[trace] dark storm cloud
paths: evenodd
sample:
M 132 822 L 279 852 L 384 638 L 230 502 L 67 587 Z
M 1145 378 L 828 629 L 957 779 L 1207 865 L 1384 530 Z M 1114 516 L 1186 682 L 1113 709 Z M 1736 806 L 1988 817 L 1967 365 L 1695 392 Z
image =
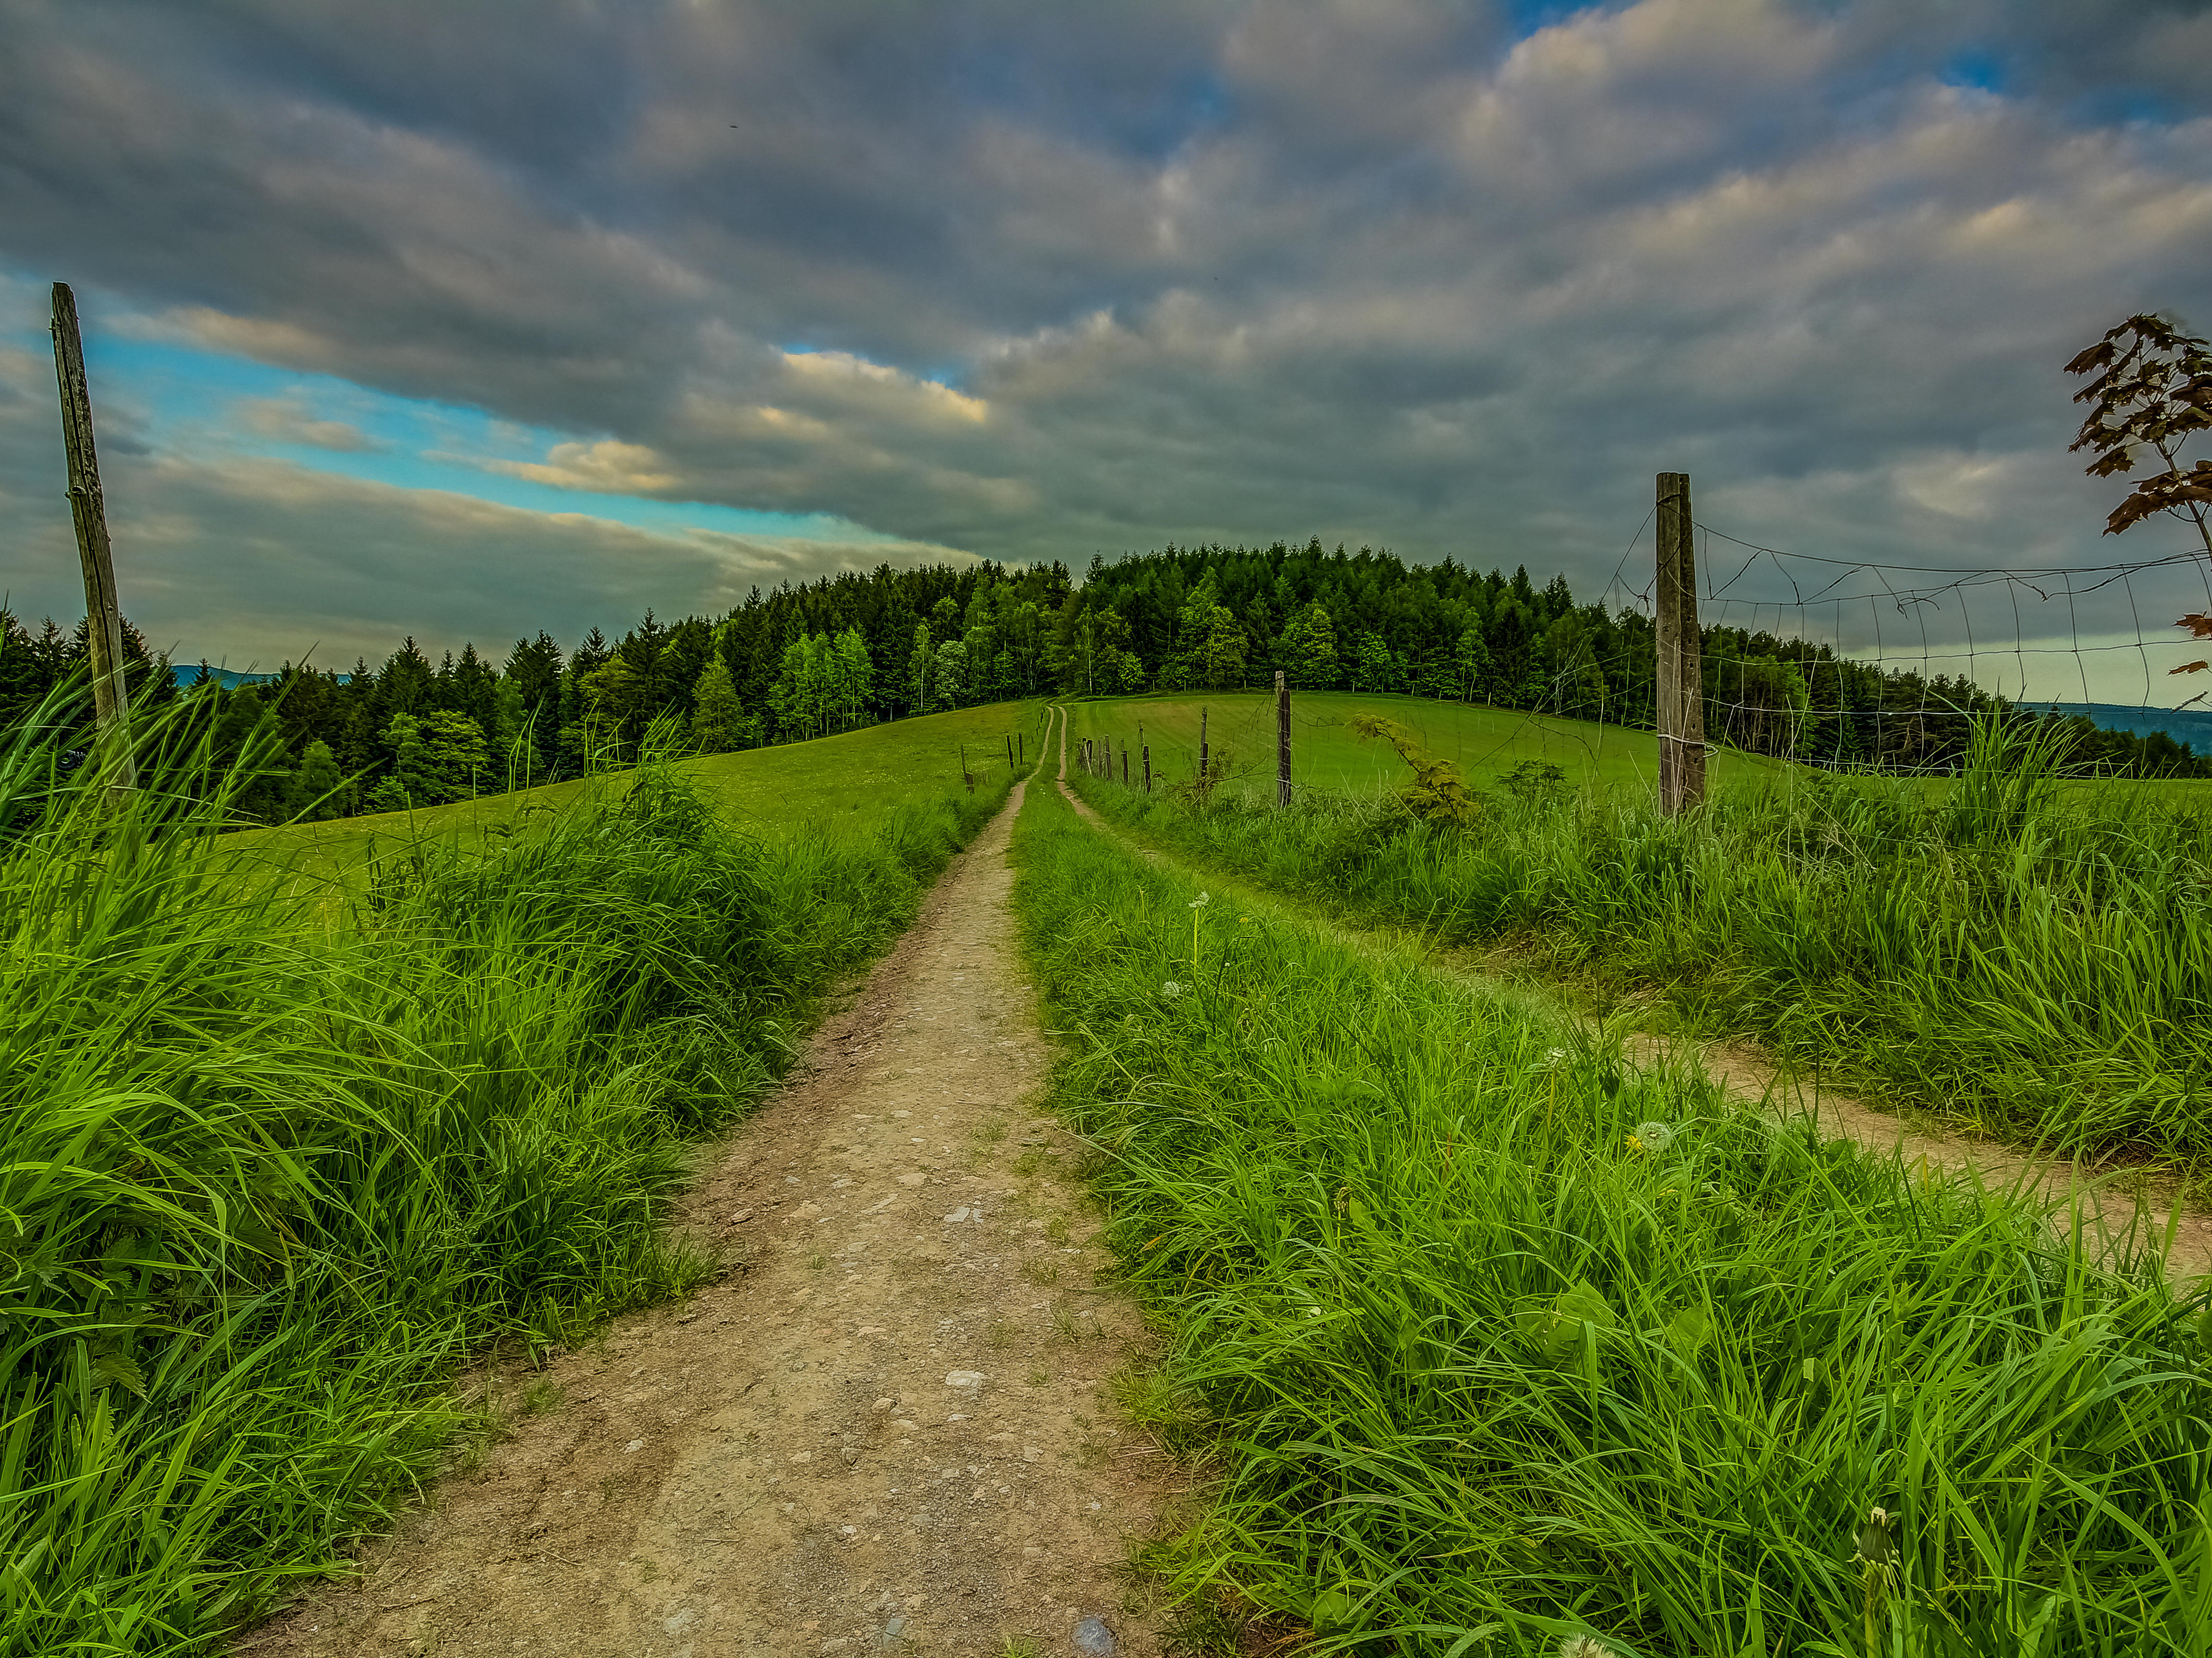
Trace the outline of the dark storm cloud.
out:
M 579 434 L 533 463 L 487 462 L 557 484 L 844 516 L 892 535 L 1006 557 L 1088 556 L 1175 540 L 1309 535 L 1607 576 L 1662 467 L 1689 466 L 1711 512 L 1758 538 L 1926 562 L 2091 560 L 2108 491 L 2063 454 L 2076 415 L 2057 364 L 2123 313 L 2162 307 L 2212 322 L 2212 13 L 2197 4 L 1653 0 L 1580 12 L 1519 39 L 1499 7 L 1454 3 L 637 5 L 171 6 L 0 1 L 0 258 L 66 271 L 196 341 Z

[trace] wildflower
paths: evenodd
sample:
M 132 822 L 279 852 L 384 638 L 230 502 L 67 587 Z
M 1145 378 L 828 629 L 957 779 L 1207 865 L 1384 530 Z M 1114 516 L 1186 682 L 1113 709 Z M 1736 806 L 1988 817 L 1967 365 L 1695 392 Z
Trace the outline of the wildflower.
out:
M 1884 1508 L 1877 1506 L 1870 1509 L 1865 1525 L 1861 1528 L 1856 1541 L 1856 1552 L 1861 1560 L 1871 1565 L 1886 1565 L 1894 1555 L 1894 1546 L 1889 1536 L 1888 1528 L 1891 1517 Z
M 1642 1153 L 1645 1148 L 1642 1140 L 1636 1134 L 1630 1134 L 1625 1138 L 1624 1145 L 1626 1150 L 1632 1153 Z
M 1188 907 L 1196 909 L 1203 908 L 1210 902 L 1210 893 L 1202 890 L 1196 898 L 1189 903 Z
M 1664 1153 L 1671 1146 L 1674 1131 L 1667 1124 L 1658 1121 L 1647 1121 L 1638 1126 L 1632 1138 L 1641 1143 L 1642 1147 L 1656 1153 Z
M 1179 997 L 1183 992 L 1184 987 L 1177 981 L 1170 980 L 1164 982 L 1161 987 L 1161 993 L 1165 999 L 1173 1000 Z
M 1612 1649 L 1594 1637 L 1585 1635 L 1569 1637 L 1559 1648 L 1559 1658 L 1617 1658 Z

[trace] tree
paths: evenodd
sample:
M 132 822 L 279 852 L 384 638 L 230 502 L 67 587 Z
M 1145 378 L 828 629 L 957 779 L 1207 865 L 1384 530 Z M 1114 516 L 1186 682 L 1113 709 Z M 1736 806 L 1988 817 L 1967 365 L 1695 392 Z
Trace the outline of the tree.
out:
M 1338 684 L 1340 672 L 1336 650 L 1334 629 L 1328 612 L 1317 599 L 1291 616 L 1279 637 L 1279 659 L 1291 688 L 1304 689 L 1328 689 Z
M 307 821 L 321 821 L 343 815 L 347 807 L 345 780 L 330 745 L 319 739 L 310 742 L 289 790 L 295 815 Z
M 1453 658 L 1457 677 L 1460 701 L 1488 701 L 1492 663 L 1480 624 L 1469 623 L 1462 633 Z
M 921 622 L 915 629 L 907 674 L 908 688 L 911 710 L 917 714 L 928 713 L 933 706 L 934 659 L 930 625 Z
M 691 726 L 694 740 L 702 753 L 713 754 L 732 751 L 743 746 L 750 732 L 729 668 L 719 653 L 713 653 L 695 683 Z
M 415 716 L 395 714 L 385 731 L 385 739 L 393 754 L 391 782 L 405 805 L 419 808 L 469 798 L 476 793 L 489 756 L 482 728 L 468 715 L 441 710 Z M 375 799 L 389 798 L 380 786 Z
M 2065 373 L 2097 374 L 2073 399 L 2092 406 L 2069 452 L 2088 449 L 2094 456 L 2084 471 L 2098 477 L 2129 474 L 2147 446 L 2164 462 L 2164 471 L 2142 480 L 2110 514 L 2104 534 L 2118 534 L 2160 512 L 2193 523 L 2208 558 L 2212 560 L 2212 459 L 2199 459 L 2189 471 L 2183 471 L 2179 452 L 2193 438 L 2212 428 L 2212 342 L 2185 334 L 2159 316 L 2138 313 L 2125 319 L 2066 364 Z M 2193 612 L 2178 623 L 2195 639 L 2212 638 L 2212 616 Z M 2212 664 L 2201 659 L 2169 671 L 2175 674 L 2205 671 Z
M 954 708 L 963 705 L 968 698 L 969 655 L 966 643 L 958 640 L 948 640 L 936 647 L 931 668 L 933 699 L 931 708 Z
M 1221 604 L 1212 573 L 1209 570 L 1178 611 L 1176 638 L 1177 654 L 1172 669 L 1176 689 L 1219 689 L 1242 685 L 1249 642 L 1232 611 Z
M 1370 631 L 1361 634 L 1353 663 L 1352 688 L 1355 691 L 1392 692 L 1404 689 L 1403 664 L 1382 634 Z
M 840 723 L 848 728 L 860 720 L 872 689 L 874 671 L 865 639 L 857 629 L 848 626 L 836 636 L 833 648 L 825 653 L 830 703 Z

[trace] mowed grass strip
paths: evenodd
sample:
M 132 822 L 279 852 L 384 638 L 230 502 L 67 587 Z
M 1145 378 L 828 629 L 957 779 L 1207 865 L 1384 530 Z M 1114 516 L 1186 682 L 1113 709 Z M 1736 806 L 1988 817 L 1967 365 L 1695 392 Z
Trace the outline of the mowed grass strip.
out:
M 204 753 L 147 765 L 132 805 L 110 811 L 101 780 L 25 726 L 0 743 L 0 1655 L 142 1655 L 204 1652 L 302 1576 L 330 1570 L 341 1542 L 385 1526 L 480 1418 L 454 1397 L 456 1367 L 495 1341 L 526 1351 L 574 1340 L 609 1314 L 695 1285 L 717 1264 L 669 1243 L 658 1224 L 695 1140 L 744 1112 L 784 1066 L 825 990 L 906 925 L 928 879 L 1005 799 L 1004 763 L 972 793 L 898 750 L 881 765 L 904 786 L 866 830 L 804 833 L 805 793 L 787 791 L 787 831 L 772 839 L 732 830 L 699 784 L 668 766 L 579 787 L 561 810 L 520 817 L 504 835 L 416 837 L 334 903 L 326 880 L 286 880 L 270 841 L 215 833 L 240 780 L 210 770 Z
M 1490 788 L 1473 823 L 1455 829 L 1418 823 L 1386 796 L 1304 795 L 1290 811 L 1223 790 L 1208 801 L 1076 779 L 1101 811 L 1158 842 L 1347 914 L 1414 925 L 1447 946 L 1514 946 L 1526 964 L 1590 988 L 1601 1001 L 1657 990 L 1674 1023 L 1709 1035 L 1751 1035 L 1790 1065 L 1839 1074 L 1863 1093 L 1960 1119 L 1994 1136 L 2075 1154 L 2116 1155 L 2204 1174 L 2212 1158 L 2212 817 L 2146 802 L 2122 785 L 2070 786 L 2050 750 L 1990 728 L 1978 737 L 1966 768 L 1937 792 L 1918 780 L 1812 774 L 1718 789 L 1704 810 L 1664 820 L 1642 791 Z
M 2203 1653 L 2212 1637 L 2212 1377 L 2201 1309 L 2177 1301 L 2148 1256 L 2117 1272 L 2093 1270 L 2028 1207 L 1966 1185 L 1913 1180 L 1893 1164 L 1735 1105 L 1695 1078 L 1639 1072 L 1563 1023 L 1396 958 L 1358 951 L 1258 901 L 1201 895 L 1197 879 L 1133 855 L 1038 789 L 1018 826 L 1018 908 L 1063 1053 L 1057 1107 L 1100 1151 L 1096 1182 L 1125 1274 L 1171 1334 L 1164 1371 L 1128 1386 L 1128 1400 L 1212 1476 L 1203 1515 L 1148 1555 L 1185 1597 L 1185 1637 L 1204 1649 L 1311 1631 L 1315 1650 L 1524 1655 L 1576 1651 L 1682 1658 L 1759 1654 L 1914 1655 Z

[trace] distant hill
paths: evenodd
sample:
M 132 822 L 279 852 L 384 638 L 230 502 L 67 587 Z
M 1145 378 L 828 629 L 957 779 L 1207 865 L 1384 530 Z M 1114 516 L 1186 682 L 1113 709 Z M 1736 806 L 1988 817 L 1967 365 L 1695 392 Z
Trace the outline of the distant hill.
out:
M 225 689 L 234 689 L 241 684 L 265 683 L 276 679 L 277 675 L 246 672 L 210 666 L 209 672 Z M 180 687 L 188 688 L 198 680 L 200 670 L 198 664 L 173 664 L 171 671 L 173 681 Z M 338 677 L 341 683 L 350 680 L 351 674 L 343 674 Z
M 234 689 L 242 683 L 261 683 L 275 678 L 276 675 L 250 673 L 210 666 L 208 672 L 225 689 Z M 189 687 L 199 680 L 200 666 L 197 664 L 175 664 L 171 668 L 172 680 L 180 687 Z
M 2126 733 L 2140 738 L 2162 732 L 2176 743 L 2187 744 L 2197 755 L 2212 754 L 2212 709 L 2198 708 L 2182 710 L 2098 703 L 2061 702 L 2047 705 L 2030 705 L 2067 715 L 2084 715 L 2101 729 Z

